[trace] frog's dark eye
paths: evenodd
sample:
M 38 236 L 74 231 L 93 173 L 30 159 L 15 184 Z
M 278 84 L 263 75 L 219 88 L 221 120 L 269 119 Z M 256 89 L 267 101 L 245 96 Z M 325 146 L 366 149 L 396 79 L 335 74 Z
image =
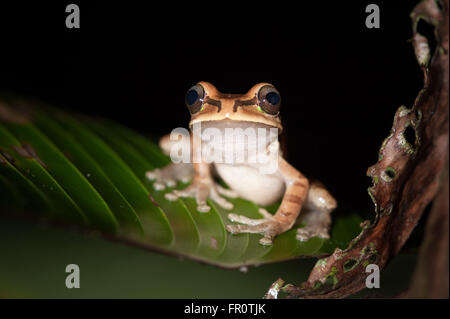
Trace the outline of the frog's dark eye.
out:
M 266 85 L 262 87 L 261 87 L 258 93 L 258 106 L 265 112 L 269 114 L 274 115 L 278 114 L 280 109 L 281 98 L 279 92 L 271 85 Z
M 196 112 L 200 111 L 204 101 L 205 92 L 203 87 L 199 84 L 196 84 L 187 91 L 185 98 L 185 102 L 191 114 L 198 113 Z

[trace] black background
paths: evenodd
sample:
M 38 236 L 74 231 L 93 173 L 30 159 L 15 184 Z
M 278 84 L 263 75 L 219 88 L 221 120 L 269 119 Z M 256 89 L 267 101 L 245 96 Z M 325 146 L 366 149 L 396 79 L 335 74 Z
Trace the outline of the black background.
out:
M 201 80 L 212 82 L 222 92 L 243 93 L 258 82 L 265 81 L 276 85 L 282 96 L 282 116 L 287 136 L 289 162 L 306 174 L 322 180 L 336 196 L 342 206 L 362 212 L 373 212 L 373 206 L 366 191 L 371 182 L 366 175 L 367 168 L 375 163 L 381 142 L 389 133 L 395 111 L 402 104 L 410 107 L 422 85 L 422 74 L 415 60 L 411 42 L 411 26 L 409 14 L 417 1 L 297 1 L 282 5 L 278 0 L 270 3 L 190 2 L 183 6 L 175 2 L 167 2 L 163 6 L 147 1 L 95 2 L 91 1 L 25 2 L 3 3 L 0 8 L 0 90 L 31 96 L 68 110 L 113 119 L 144 134 L 162 135 L 179 126 L 187 126 L 189 114 L 184 104 L 184 94 L 189 87 Z M 70 3 L 78 3 L 81 13 L 81 29 L 67 29 L 65 6 Z M 381 14 L 381 29 L 366 29 L 366 6 L 370 3 L 379 4 Z

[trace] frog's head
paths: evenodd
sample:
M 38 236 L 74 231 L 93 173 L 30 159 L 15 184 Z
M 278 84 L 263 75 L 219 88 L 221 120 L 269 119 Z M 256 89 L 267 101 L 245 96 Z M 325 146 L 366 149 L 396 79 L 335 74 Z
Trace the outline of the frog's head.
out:
M 268 83 L 261 83 L 254 85 L 246 94 L 225 94 L 220 92 L 210 83 L 201 81 L 189 89 L 186 94 L 186 104 L 191 114 L 190 128 L 196 123 L 205 122 L 225 122 L 229 123 L 238 122 L 245 122 L 251 125 L 256 125 L 261 124 L 265 126 L 275 127 L 281 130 L 282 126 L 279 114 L 281 98 L 279 93 L 274 86 Z

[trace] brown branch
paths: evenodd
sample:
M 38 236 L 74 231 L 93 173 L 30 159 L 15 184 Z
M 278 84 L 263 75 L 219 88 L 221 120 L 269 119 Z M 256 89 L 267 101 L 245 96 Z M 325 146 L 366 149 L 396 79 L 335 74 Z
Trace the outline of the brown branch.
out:
M 448 0 L 444 0 L 442 12 L 434 0 L 424 0 L 416 6 L 411 15 L 413 31 L 413 45 L 417 60 L 424 74 L 424 87 L 419 93 L 412 108 L 400 107 L 396 113 L 390 135 L 384 141 L 379 152 L 378 162 L 369 168 L 367 173 L 373 179 L 373 184 L 368 191 L 375 205 L 376 219 L 371 226 L 367 220 L 363 225 L 363 229 L 360 235 L 352 241 L 346 250 L 337 249 L 332 255 L 318 261 L 307 280 L 299 287 L 288 285 L 281 288 L 291 298 L 343 298 L 364 289 L 367 275 L 364 268 L 369 264 L 377 264 L 381 270 L 391 258 L 397 254 L 418 222 L 425 208 L 433 199 L 438 191 L 448 149 Z M 417 26 L 419 19 L 424 19 L 436 28 L 437 47 L 431 60 L 427 39 L 418 33 Z
M 412 280 L 412 284 L 409 291 L 405 297 L 410 298 L 449 298 L 449 187 L 448 164 L 448 156 L 447 159 L 445 172 L 442 178 L 442 186 L 436 198 L 433 203 L 433 206 L 427 221 L 426 230 L 426 235 L 419 252 L 419 261 Z

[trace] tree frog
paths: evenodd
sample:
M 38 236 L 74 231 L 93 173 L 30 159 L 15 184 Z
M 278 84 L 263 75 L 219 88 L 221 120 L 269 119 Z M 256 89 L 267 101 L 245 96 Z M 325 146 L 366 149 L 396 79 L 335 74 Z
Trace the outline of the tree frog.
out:
M 206 160 L 201 152 L 198 161 L 192 159 L 191 163 L 173 163 L 163 168 L 147 172 L 146 177 L 154 181 L 154 187 L 159 190 L 176 185 L 177 181 L 193 181 L 184 189 L 171 191 L 164 196 L 169 200 L 175 200 L 181 197 L 195 197 L 198 212 L 208 213 L 210 209 L 206 201 L 210 199 L 225 209 L 232 210 L 233 204 L 225 198 L 241 197 L 262 206 L 266 206 L 281 200 L 279 208 L 273 215 L 263 208 L 259 210 L 261 218 L 255 220 L 239 214 L 229 213 L 228 218 L 232 222 L 225 227 L 231 234 L 248 233 L 261 234 L 260 245 L 271 245 L 276 236 L 291 229 L 296 222 L 306 225 L 297 229 L 296 238 L 301 241 L 305 241 L 314 236 L 328 239 L 331 220 L 330 214 L 337 206 L 337 202 L 321 183 L 311 181 L 287 162 L 280 152 L 271 152 L 276 156 L 268 157 L 270 161 L 274 161 L 276 169 L 269 173 L 261 173 L 260 163 L 248 156 L 240 162 L 232 163 L 215 160 Z M 191 115 L 188 146 L 192 154 L 198 154 L 197 149 L 210 142 L 201 136 L 209 127 L 223 132 L 227 129 L 276 129 L 281 132 L 280 108 L 281 98 L 276 88 L 267 82 L 254 85 L 246 94 L 225 94 L 218 91 L 210 82 L 199 82 L 187 91 L 185 102 Z M 176 142 L 167 135 L 160 139 L 160 146 L 164 153 L 173 155 L 172 148 Z M 265 149 L 279 150 L 278 136 L 263 140 Z M 215 176 L 220 177 L 230 188 L 225 188 L 216 182 Z M 224 141 L 221 145 L 226 150 L 232 149 L 230 142 Z M 257 146 L 245 142 L 243 148 L 249 150 Z M 201 124 L 200 133 L 195 134 L 193 128 Z

